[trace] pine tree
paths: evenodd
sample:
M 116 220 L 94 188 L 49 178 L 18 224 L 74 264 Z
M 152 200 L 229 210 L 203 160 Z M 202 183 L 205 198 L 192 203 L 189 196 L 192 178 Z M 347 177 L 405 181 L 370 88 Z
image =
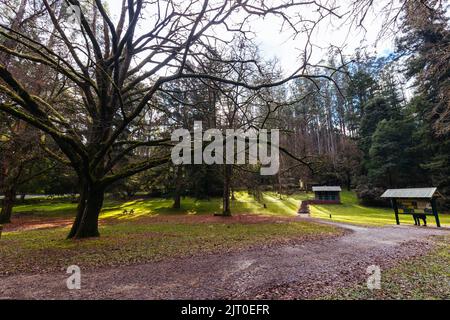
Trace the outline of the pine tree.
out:
M 450 34 L 449 21 L 446 15 L 446 9 L 442 3 L 426 1 L 410 1 L 406 7 L 406 12 L 404 20 L 404 36 L 398 39 L 398 51 L 407 58 L 408 71 L 407 76 L 411 79 L 415 79 L 416 99 L 411 102 L 411 107 L 414 111 L 417 118 L 416 120 L 420 125 L 420 131 L 423 141 L 422 145 L 427 156 L 422 165 L 431 177 L 433 185 L 439 187 L 442 193 L 450 194 Z

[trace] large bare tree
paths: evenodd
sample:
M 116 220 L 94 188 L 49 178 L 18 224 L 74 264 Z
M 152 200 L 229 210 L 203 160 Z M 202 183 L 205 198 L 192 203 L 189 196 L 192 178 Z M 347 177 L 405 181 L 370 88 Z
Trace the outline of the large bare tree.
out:
M 46 150 L 52 157 L 72 167 L 79 178 L 80 200 L 75 221 L 68 238 L 98 236 L 98 216 L 103 204 L 105 189 L 114 182 L 168 162 L 167 134 L 152 125 L 153 111 L 162 108 L 154 97 L 167 83 L 181 79 L 203 79 L 214 83 L 238 86 L 254 91 L 279 85 L 293 79 L 302 78 L 313 82 L 320 78 L 332 79 L 326 74 L 310 74 L 309 58 L 311 49 L 310 36 L 316 26 L 327 17 L 338 16 L 333 1 L 302 1 L 288 0 L 266 2 L 262 0 L 193 0 L 189 1 L 159 0 L 123 0 L 116 17 L 105 0 L 59 1 L 43 0 L 40 5 L 26 6 L 23 16 L 38 15 L 31 26 L 35 32 L 22 32 L 5 24 L 0 24 L 0 35 L 5 41 L 0 42 L 0 51 L 24 66 L 41 65 L 54 71 L 54 83 L 58 84 L 50 90 L 33 91 L 27 87 L 27 71 L 21 69 L 21 74 L 0 62 L 0 110 L 40 130 L 54 141 L 58 150 Z M 239 65 L 258 63 L 254 60 L 236 61 L 226 55 L 229 40 L 237 33 L 247 42 L 252 38 L 250 18 L 266 18 L 270 16 L 277 17 L 286 32 L 305 35 L 305 48 L 303 57 L 291 75 L 276 80 L 262 81 L 263 76 L 243 81 L 231 76 Z M 201 72 L 206 60 L 219 66 L 214 74 Z M 66 7 L 77 13 L 78 23 L 72 24 L 68 18 Z M 122 161 L 142 148 L 146 149 L 137 160 Z M 134 127 L 148 126 L 148 135 L 135 134 Z M 221 57 L 213 52 L 226 52 Z M 309 14 L 299 15 L 300 9 Z

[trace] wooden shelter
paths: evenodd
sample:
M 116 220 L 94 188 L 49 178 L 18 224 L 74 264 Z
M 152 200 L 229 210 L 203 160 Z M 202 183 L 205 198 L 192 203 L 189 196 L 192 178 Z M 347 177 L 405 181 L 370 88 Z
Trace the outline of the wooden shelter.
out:
M 437 227 L 440 227 L 440 223 L 436 203 L 436 198 L 442 196 L 437 192 L 437 188 L 410 188 L 406 189 L 387 189 L 380 198 L 390 198 L 394 211 L 397 225 L 400 225 L 399 215 L 412 215 L 413 217 L 420 216 L 434 216 Z
M 314 186 L 312 189 L 315 194 L 315 199 L 309 203 L 322 204 L 341 204 L 340 193 L 342 190 L 340 186 Z

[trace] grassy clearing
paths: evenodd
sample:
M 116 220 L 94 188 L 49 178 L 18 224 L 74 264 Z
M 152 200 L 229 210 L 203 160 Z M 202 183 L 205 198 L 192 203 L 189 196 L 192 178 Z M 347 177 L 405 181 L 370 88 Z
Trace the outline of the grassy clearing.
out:
M 163 215 L 199 215 L 221 213 L 222 199 L 214 198 L 208 201 L 185 197 L 182 201 L 182 207 L 179 211 L 172 209 L 172 199 L 141 199 L 123 202 L 107 200 L 102 211 L 100 218 L 105 219 L 111 218 L 121 220 L 131 220 L 146 217 L 153 217 Z M 355 192 L 343 191 L 341 195 L 343 205 L 311 205 L 311 216 L 318 218 L 329 220 L 331 215 L 333 221 L 374 226 L 391 225 L 396 224 L 392 208 L 367 207 L 359 204 Z M 277 193 L 267 192 L 263 194 L 263 200 L 259 202 L 255 201 L 253 197 L 246 192 L 236 192 L 236 200 L 232 202 L 232 213 L 237 214 L 244 213 L 277 216 L 292 216 L 296 215 L 301 200 L 312 199 L 313 193 L 305 194 L 283 195 L 281 201 Z M 71 216 L 75 214 L 76 204 L 58 199 L 53 201 L 49 200 L 34 204 L 21 205 L 14 207 L 14 213 L 32 213 L 36 216 L 54 217 Z M 450 214 L 439 214 L 442 226 L 450 226 Z M 401 223 L 412 225 L 414 220 L 409 216 L 400 216 Z M 134 215 L 124 215 L 124 210 L 134 210 Z M 428 217 L 429 225 L 435 225 L 434 217 Z M 263 203 L 267 205 L 265 209 Z
M 331 296 L 324 298 L 329 299 L 411 299 L 415 300 L 450 299 L 450 236 L 440 237 L 436 248 L 431 252 L 425 256 L 401 263 L 395 267 L 382 272 L 381 290 L 368 290 L 365 284 L 360 284 L 354 287 L 340 290 Z
M 63 240 L 69 230 L 65 228 L 4 233 L 0 242 L 0 275 L 19 273 L 28 273 L 61 270 L 65 270 L 69 265 L 76 264 L 85 269 L 108 266 L 114 266 L 156 261 L 166 258 L 187 256 L 200 253 L 223 252 L 244 248 L 254 245 L 263 245 L 288 241 L 298 241 L 341 234 L 336 228 L 305 222 L 290 222 L 285 220 L 280 222 L 246 224 L 204 223 L 193 224 L 171 223 L 139 223 L 137 220 L 102 226 L 100 230 L 102 236 L 97 239 L 90 239 L 77 241 Z
M 393 209 L 389 208 L 366 207 L 359 204 L 355 193 L 353 192 L 344 191 L 341 194 L 342 205 L 317 205 L 311 206 L 311 215 L 318 218 L 330 220 L 330 213 L 332 216 L 332 220 L 340 222 L 356 224 L 361 224 L 374 226 L 391 225 L 396 223 Z M 442 226 L 450 226 L 450 215 L 440 213 L 439 215 Z M 401 214 L 400 219 L 401 224 L 406 224 L 413 225 L 414 223 L 412 216 L 402 215 Z M 434 217 L 428 216 L 427 221 L 430 226 L 435 226 L 435 222 Z
M 162 215 L 197 215 L 221 213 L 222 207 L 222 199 L 218 198 L 213 198 L 209 200 L 198 200 L 188 197 L 182 198 L 182 208 L 178 210 L 172 210 L 173 200 L 169 199 L 156 198 L 152 199 L 140 199 L 123 202 L 110 200 L 106 200 L 100 217 L 102 219 L 113 218 L 121 220 L 125 220 Z M 262 202 L 257 202 L 253 197 L 244 191 L 235 193 L 236 199 L 231 204 L 233 214 L 248 213 L 276 216 L 293 216 L 297 212 L 302 195 L 284 196 L 282 200 L 274 193 L 264 193 Z M 70 216 L 74 215 L 76 208 L 76 203 L 72 203 L 68 200 L 56 199 L 58 200 L 44 200 L 38 203 L 18 205 L 14 207 L 14 214 L 26 214 L 31 213 L 35 216 L 50 217 L 57 217 Z M 124 215 L 124 210 L 134 210 L 134 215 Z M 263 202 L 268 206 L 264 209 Z
M 29 204 L 21 204 L 14 206 L 13 210 L 13 214 L 32 214 L 36 216 L 54 217 L 58 217 L 70 215 L 73 215 L 76 210 L 77 204 L 72 203 L 68 200 L 63 200 L 59 199 L 57 200 L 42 200 L 41 202 Z
M 161 215 L 193 215 L 214 214 L 221 213 L 222 209 L 222 199 L 216 198 L 209 200 L 198 200 L 188 197 L 182 199 L 182 208 L 178 210 L 172 209 L 173 200 L 169 199 L 135 200 L 123 203 L 110 204 L 106 204 L 102 212 L 101 218 L 108 218 L 129 219 L 129 217 L 123 215 L 124 210 L 130 211 L 132 208 L 134 212 L 133 218 Z M 263 202 L 266 203 L 267 208 L 264 208 L 263 204 L 255 201 L 253 197 L 246 192 L 236 192 L 236 200 L 232 201 L 231 206 L 233 214 L 250 213 L 269 215 L 286 216 L 295 215 L 300 202 L 290 198 L 287 198 L 281 201 L 273 194 L 269 193 L 265 194 Z

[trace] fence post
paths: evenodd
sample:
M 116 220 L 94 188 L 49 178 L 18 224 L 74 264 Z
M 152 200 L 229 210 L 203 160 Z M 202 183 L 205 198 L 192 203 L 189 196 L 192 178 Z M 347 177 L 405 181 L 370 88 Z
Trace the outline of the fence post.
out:
M 437 199 L 433 198 L 431 200 L 432 209 L 435 219 L 437 227 L 441 227 L 439 218 L 437 210 L 436 200 Z
M 398 209 L 397 200 L 396 198 L 392 198 L 392 204 L 394 209 L 396 221 L 397 226 L 398 225 L 400 225 L 399 217 L 398 213 Z

